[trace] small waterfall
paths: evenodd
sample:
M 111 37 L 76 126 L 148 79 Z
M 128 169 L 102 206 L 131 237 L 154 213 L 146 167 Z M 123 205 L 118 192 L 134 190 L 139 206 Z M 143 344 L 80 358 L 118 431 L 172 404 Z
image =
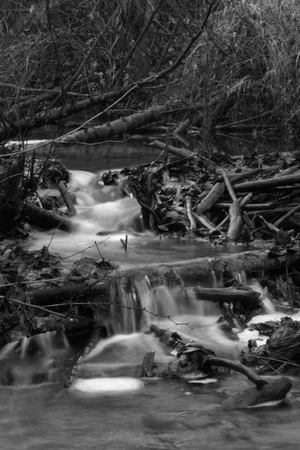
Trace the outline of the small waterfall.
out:
M 36 335 L 29 338 L 25 337 L 20 341 L 9 344 L 2 349 L 0 354 L 1 366 L 0 384 L 6 385 L 23 386 L 48 382 L 54 382 L 58 380 L 58 370 L 55 361 L 68 353 L 69 349 L 68 341 L 63 333 L 49 332 Z
M 241 270 L 234 273 L 234 275 L 235 279 L 241 284 L 247 286 L 248 283 L 247 276 L 246 272 L 243 270 Z
M 269 296 L 267 288 L 263 288 L 258 280 L 254 278 L 248 280 L 246 272 L 242 270 L 243 271 L 235 272 L 234 275 L 235 277 L 237 281 L 238 281 L 242 284 L 251 288 L 255 291 L 259 293 L 260 293 L 260 300 L 262 301 L 264 309 L 267 314 L 272 314 L 276 312 L 276 309 L 272 302 L 272 301 Z
M 79 233 L 91 233 L 95 234 L 102 231 L 108 232 L 111 231 L 121 231 L 126 229 L 141 230 L 141 209 L 139 204 L 134 198 L 126 197 L 118 186 L 114 185 L 104 185 L 101 173 L 96 175 L 88 172 L 80 171 L 74 171 L 72 174 L 72 180 L 71 182 L 72 188 L 76 190 L 76 202 L 77 216 L 72 219 L 77 224 Z
M 257 292 L 261 294 L 260 299 L 262 300 L 263 304 L 266 314 L 272 314 L 276 312 L 276 309 L 269 296 L 267 288 L 263 288 L 260 283 L 257 279 L 252 279 L 249 284 L 250 287 Z
M 110 300 L 112 305 L 110 313 L 111 324 L 114 332 L 123 333 L 130 333 L 149 329 L 150 323 L 158 323 L 167 322 L 171 326 L 172 320 L 181 322 L 181 317 L 188 316 L 203 316 L 203 310 L 202 302 L 197 301 L 194 295 L 187 295 L 186 289 L 179 284 L 169 283 L 163 279 L 161 284 L 155 280 L 151 280 L 146 276 L 140 280 L 133 277 L 126 280 L 116 280 L 115 288 L 110 291 Z
M 117 280 L 115 286 L 110 293 L 111 309 L 107 319 L 109 329 L 113 329 L 114 333 L 121 333 L 123 339 L 132 333 L 142 338 L 144 332 L 148 333 L 151 324 L 155 324 L 160 328 L 169 329 L 177 331 L 188 339 L 195 339 L 205 347 L 213 349 L 220 355 L 220 347 L 227 357 L 232 356 L 236 351 L 236 343 L 226 337 L 219 327 L 217 321 L 221 314 L 216 303 L 208 301 L 198 301 L 193 290 L 185 288 L 178 277 L 168 279 L 163 275 L 161 279 L 154 276 L 151 280 L 148 276 L 137 278 L 133 277 L 126 280 Z M 116 340 L 112 340 L 112 345 L 120 342 L 116 335 Z M 129 336 L 126 340 L 131 343 Z M 104 348 L 101 343 L 100 349 Z
M 30 339 L 26 337 L 24 337 L 21 342 L 20 351 L 20 358 L 23 359 L 24 359 L 26 354 L 27 354 L 27 350 L 29 345 Z

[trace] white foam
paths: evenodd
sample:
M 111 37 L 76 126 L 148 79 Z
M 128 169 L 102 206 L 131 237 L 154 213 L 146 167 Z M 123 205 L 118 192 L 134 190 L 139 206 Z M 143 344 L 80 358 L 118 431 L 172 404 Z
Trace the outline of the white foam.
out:
M 281 318 L 287 317 L 291 317 L 291 315 L 286 313 L 278 312 L 277 312 L 270 314 L 258 315 L 252 318 L 248 325 L 260 323 L 271 322 L 278 322 L 282 319 Z M 300 318 L 299 316 L 293 315 L 293 317 L 292 315 L 293 320 L 299 320 Z
M 116 394 L 130 392 L 138 390 L 144 387 L 144 383 L 140 380 L 135 378 L 127 377 L 121 377 L 119 378 L 102 378 L 80 379 L 76 379 L 70 388 L 72 390 L 77 391 L 82 393 L 93 394 L 101 393 L 106 394 Z

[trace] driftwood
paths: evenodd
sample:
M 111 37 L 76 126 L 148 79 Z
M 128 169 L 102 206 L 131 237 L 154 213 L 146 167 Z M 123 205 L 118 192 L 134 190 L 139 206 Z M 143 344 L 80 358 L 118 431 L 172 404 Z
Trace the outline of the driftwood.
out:
M 235 190 L 240 192 L 245 191 L 261 190 L 264 191 L 265 189 L 277 187 L 284 186 L 292 185 L 300 182 L 300 171 L 299 173 L 295 173 L 291 175 L 272 177 L 274 178 L 265 179 L 237 184 L 235 186 Z
M 146 275 L 151 278 L 161 278 L 162 282 L 167 279 L 174 279 L 181 280 L 187 285 L 199 285 L 206 286 L 212 282 L 213 276 L 212 271 L 218 280 L 222 279 L 224 271 L 231 275 L 231 279 L 234 273 L 241 271 L 251 274 L 275 269 L 296 262 L 300 260 L 300 252 L 296 251 L 287 251 L 286 253 L 279 255 L 270 254 L 269 250 L 260 250 L 235 254 L 221 255 L 223 256 L 212 258 L 199 258 L 191 262 L 184 262 L 180 264 L 177 262 L 164 265 L 154 265 L 142 268 L 138 271 L 138 277 Z M 131 276 L 135 277 L 136 269 L 128 269 L 117 273 L 118 275 Z
M 300 204 L 293 208 L 286 214 L 274 223 L 275 226 L 278 227 L 282 225 L 285 221 L 291 217 L 297 212 L 300 210 Z
M 160 107 L 149 109 L 148 110 L 118 119 L 109 123 L 71 133 L 59 139 L 59 144 L 67 144 L 81 142 L 96 142 L 107 139 L 113 136 L 127 133 L 149 123 L 155 122 L 160 118 L 161 114 L 167 110 L 169 106 L 165 105 Z
M 264 385 L 261 387 L 251 388 L 243 391 L 229 398 L 223 402 L 220 406 L 220 410 L 225 411 L 237 409 L 241 409 L 262 404 L 273 401 L 278 401 L 284 399 L 286 395 L 290 390 L 293 384 L 286 378 L 281 378 Z
M 197 343 L 197 341 L 193 340 L 187 343 L 177 332 L 172 332 L 168 330 L 161 329 L 155 325 L 152 324 L 150 329 L 164 344 L 177 350 L 177 358 L 184 358 L 184 363 L 181 365 L 185 368 L 187 363 L 190 363 L 188 370 L 196 373 L 201 370 L 210 372 L 215 370 L 215 367 L 224 367 L 231 370 L 234 370 L 245 375 L 251 381 L 259 387 L 264 386 L 267 382 L 263 379 L 252 369 L 245 366 L 238 361 L 235 361 L 217 357 L 211 350 L 204 348 L 202 344 Z M 151 371 L 149 368 L 149 359 L 147 360 L 148 368 L 148 372 L 152 373 L 154 366 L 154 354 L 150 365 Z M 159 367 L 155 367 L 155 374 L 158 374 L 160 371 Z M 171 372 L 167 372 L 168 376 L 171 376 Z M 164 376 L 166 376 L 166 372 L 164 371 Z M 179 363 L 179 368 L 181 367 L 180 362 Z M 144 361 L 144 368 L 145 366 L 145 359 Z M 173 377 L 173 368 L 172 370 L 172 375 Z
M 168 151 L 170 153 L 177 156 L 184 158 L 189 158 L 193 156 L 193 153 L 188 150 L 180 148 L 175 147 L 171 145 L 168 145 Z M 164 151 L 167 147 L 167 146 L 165 143 L 155 140 L 149 145 Z
M 49 332 L 56 331 L 64 331 L 67 336 L 70 337 L 79 333 L 90 333 L 94 325 L 94 320 L 91 318 L 78 317 L 68 318 L 58 318 L 54 316 L 49 315 L 48 317 L 36 317 L 31 320 L 32 330 L 32 335 Z
M 205 226 L 210 232 L 210 234 L 214 232 L 218 232 L 219 234 L 223 234 L 221 230 L 221 229 L 223 226 L 228 220 L 228 218 L 227 218 L 221 223 L 217 226 L 214 225 L 204 214 L 198 215 L 194 213 L 193 212 L 193 216 L 198 223 Z
M 238 199 L 236 199 L 232 204 L 229 209 L 229 220 L 230 222 L 229 227 L 227 233 L 227 239 L 233 242 L 236 242 L 242 231 L 243 226 L 243 222 L 241 204 L 242 198 Z
M 248 204 L 243 207 L 246 211 L 251 211 L 270 210 L 274 210 L 276 206 L 276 204 L 274 203 L 264 203 L 260 204 L 256 203 L 251 203 L 253 204 Z M 213 204 L 213 207 L 217 209 L 229 209 L 231 205 L 231 203 L 227 202 L 220 202 Z
M 231 360 L 223 358 L 219 358 L 214 356 L 208 355 L 206 361 L 206 362 L 210 367 L 215 366 L 225 367 L 240 373 L 244 375 L 252 382 L 258 387 L 261 387 L 267 384 L 267 381 L 261 378 L 255 371 L 248 367 L 235 360 Z
M 85 303 L 87 298 L 93 297 L 97 296 L 97 300 L 102 297 L 100 296 L 104 297 L 102 301 L 105 304 L 106 293 L 107 293 L 105 284 L 100 282 L 90 285 L 83 283 L 75 283 L 67 285 L 63 287 L 49 287 L 45 289 L 39 289 L 28 291 L 26 295 L 31 304 L 35 305 L 46 306 L 50 306 L 56 304 L 60 304 L 66 302 L 74 301 L 80 299 L 84 299 Z
M 216 202 L 218 200 L 224 195 L 225 191 L 225 183 L 216 183 L 209 192 L 206 196 L 200 203 L 197 207 L 196 210 L 196 215 L 200 215 L 213 206 Z
M 187 294 L 190 291 L 194 293 L 197 300 L 203 300 L 215 302 L 236 302 L 236 301 L 248 303 L 255 303 L 259 302 L 260 294 L 253 290 L 242 290 L 230 288 L 204 288 L 197 286 L 191 288 L 186 288 Z

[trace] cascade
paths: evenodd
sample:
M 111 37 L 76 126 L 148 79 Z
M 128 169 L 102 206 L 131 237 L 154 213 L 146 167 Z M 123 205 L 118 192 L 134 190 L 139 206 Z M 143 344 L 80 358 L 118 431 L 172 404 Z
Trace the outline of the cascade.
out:
M 0 384 L 6 385 L 7 384 L 19 386 L 23 386 L 48 382 L 54 382 L 59 379 L 59 375 L 56 360 L 67 356 L 70 351 L 70 347 L 65 335 L 61 332 L 49 332 L 36 335 L 29 338 L 25 337 L 20 341 L 13 342 L 7 345 L 0 350 L 1 371 Z
M 113 330 L 113 336 L 99 342 L 89 355 L 85 356 L 79 365 L 79 376 L 85 378 L 108 377 L 140 376 L 140 367 L 146 352 L 155 352 L 155 360 L 169 361 L 170 355 L 162 350 L 157 338 L 149 334 L 150 325 L 154 323 L 159 327 L 176 331 L 188 339 L 195 339 L 205 347 L 213 350 L 220 356 L 232 358 L 238 355 L 237 341 L 233 341 L 224 334 L 217 321 L 221 313 L 215 303 L 197 299 L 191 290 L 186 290 L 181 279 L 166 280 L 162 277 L 155 281 L 146 275 L 125 280 L 121 278 L 116 281 L 116 285 L 110 291 L 110 312 L 104 323 L 108 330 Z M 63 247 L 66 252 L 66 259 L 71 263 L 78 258 L 78 254 L 87 255 L 99 259 L 99 255 L 109 261 L 121 261 L 121 268 L 134 267 L 138 273 L 139 268 L 150 263 L 165 263 L 186 260 L 191 260 L 200 255 L 195 252 L 194 243 L 178 243 L 174 247 L 171 240 L 162 250 L 161 242 L 149 233 L 135 233 L 139 229 L 140 207 L 134 198 L 122 196 L 115 186 L 105 186 L 101 180 L 101 175 L 82 171 L 77 171 L 72 173 L 73 187 L 76 191 L 76 207 L 79 214 L 72 219 L 79 226 L 74 234 L 68 235 L 58 232 L 53 235 L 37 234 L 37 240 L 31 243 L 31 248 L 40 247 L 42 242 L 50 247 L 50 251 L 62 252 Z M 208 286 L 217 286 L 217 275 L 211 266 L 204 281 Z M 201 256 L 215 256 L 219 250 L 209 245 L 203 243 Z M 55 353 L 53 348 L 46 354 L 39 346 L 45 368 Z M 261 293 L 264 299 L 265 308 L 271 308 L 271 304 L 256 280 L 252 287 Z M 129 237 L 129 245 L 126 253 L 122 247 L 120 238 L 124 239 L 124 230 Z M 246 273 L 241 270 L 235 277 L 242 283 L 247 285 Z M 21 360 L 27 354 L 29 342 L 23 339 Z M 100 237 L 96 233 L 112 231 L 116 232 Z M 53 345 L 49 342 L 44 346 L 48 349 Z M 95 315 L 102 321 L 101 314 Z M 76 258 L 68 256 L 75 254 Z
M 268 289 L 262 287 L 258 279 L 252 278 L 248 280 L 246 272 L 244 270 L 235 273 L 235 278 L 242 284 L 246 286 L 250 287 L 255 291 L 259 293 L 260 293 L 260 300 L 262 301 L 264 309 L 266 314 L 272 314 L 276 312 L 276 309 L 270 298 L 268 294 Z
M 252 279 L 249 283 L 249 285 L 252 289 L 261 294 L 261 299 L 263 303 L 266 314 L 273 314 L 277 311 L 269 296 L 267 288 L 263 288 L 260 283 L 257 279 Z

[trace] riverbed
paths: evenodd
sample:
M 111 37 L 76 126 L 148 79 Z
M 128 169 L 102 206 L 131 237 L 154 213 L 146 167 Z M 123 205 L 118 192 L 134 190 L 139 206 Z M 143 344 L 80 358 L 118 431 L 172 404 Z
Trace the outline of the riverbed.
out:
M 117 378 L 125 378 L 127 389 L 123 391 L 113 390 L 90 392 L 63 388 L 62 370 L 56 371 L 56 367 L 69 364 L 77 350 L 67 343 L 57 351 L 54 340 L 47 337 L 39 343 L 42 355 L 37 361 L 31 361 L 24 348 L 23 361 L 18 356 L 12 385 L 0 387 L 0 432 L 2 447 L 9 450 L 52 450 L 56 448 L 61 450 L 128 449 L 165 450 L 211 449 L 238 450 L 299 449 L 299 399 L 300 377 L 292 376 L 293 388 L 285 400 L 278 404 L 258 407 L 240 411 L 224 412 L 219 411 L 220 403 L 234 393 L 253 386 L 243 375 L 219 373 L 214 379 L 199 380 L 153 379 L 141 378 L 138 388 L 130 388 L 133 376 L 127 377 L 123 374 Z M 103 258 L 120 264 L 125 268 L 139 268 L 149 265 L 196 259 L 200 257 L 214 257 L 228 252 L 235 253 L 247 249 L 241 246 L 218 247 L 199 241 L 181 241 L 174 239 L 160 239 L 150 233 L 139 233 L 131 227 L 138 208 L 134 200 L 115 199 L 98 182 L 101 172 L 143 162 L 142 152 L 150 161 L 148 147 L 136 146 L 123 148 L 117 143 L 118 149 L 110 142 L 107 151 L 110 158 L 101 158 L 101 147 L 97 156 L 89 157 L 81 150 L 61 154 L 61 159 L 73 173 L 73 178 L 82 194 L 78 205 L 80 228 L 76 234 L 35 232 L 28 243 L 28 249 L 38 249 L 45 245 L 53 252 L 59 253 L 65 258 L 63 263 L 68 271 L 75 261 L 83 257 Z M 175 320 L 161 320 L 160 325 L 178 331 L 176 324 L 181 322 L 180 331 L 191 337 L 194 333 L 204 341 L 209 349 L 211 344 L 226 356 L 238 357 L 240 342 L 230 340 L 215 327 L 216 312 L 200 309 L 183 311 L 173 311 Z M 101 350 L 94 362 L 103 377 L 115 365 L 128 364 L 132 367 L 143 358 L 144 348 L 160 355 L 159 344 L 146 332 L 146 327 L 139 333 L 135 333 L 123 339 L 123 349 L 115 345 L 109 353 L 115 357 L 106 361 Z M 10 352 L 2 354 L 3 368 L 9 358 L 17 358 L 12 347 Z M 101 196 L 101 203 L 93 202 L 93 192 Z M 125 252 L 121 239 L 125 239 L 128 235 L 128 248 Z M 113 161 L 111 148 L 116 151 Z M 171 356 L 165 355 L 166 360 Z

